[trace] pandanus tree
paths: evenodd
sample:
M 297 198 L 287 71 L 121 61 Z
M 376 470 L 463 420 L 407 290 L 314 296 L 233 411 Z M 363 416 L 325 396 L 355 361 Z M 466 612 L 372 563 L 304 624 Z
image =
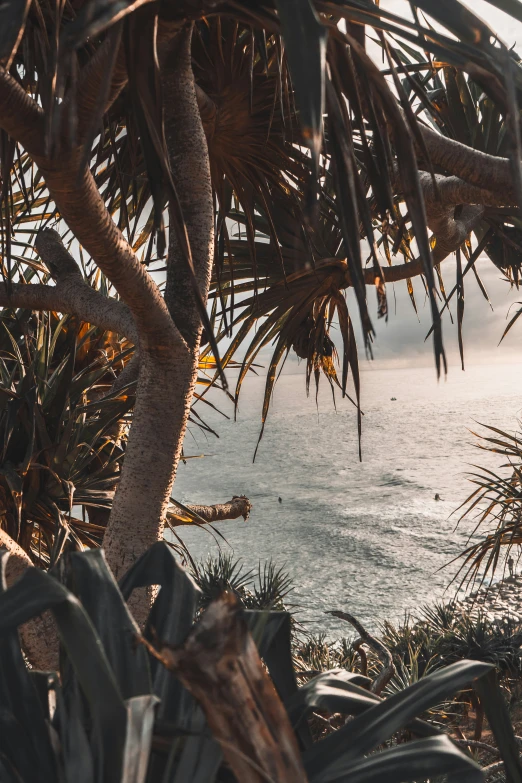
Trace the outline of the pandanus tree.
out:
M 63 503 L 74 504 L 74 481 L 58 504 L 57 527 L 36 538 L 26 528 L 44 525 L 24 513 L 18 480 L 47 449 L 37 424 L 31 448 L 4 465 L 2 486 L 17 508 L 15 525 L 2 516 L 1 543 L 12 551 L 10 578 L 37 559 L 34 540 L 44 540 L 49 552 L 66 533 L 71 547 L 103 541 L 107 562 L 118 579 L 162 535 L 201 360 L 216 364 L 215 382 L 227 389 L 225 370 L 242 344 L 248 342 L 234 397 L 261 347 L 275 340 L 262 416 L 264 424 L 277 369 L 290 349 L 306 360 L 308 382 L 322 373 L 347 396 L 351 369 L 357 410 L 359 395 L 357 348 L 344 292 L 353 287 L 366 350 L 375 336 L 366 288 L 376 287 L 379 317 L 387 314 L 386 284 L 422 275 L 431 308 L 436 372 L 445 370 L 440 311 L 448 302 L 439 265 L 455 252 L 459 329 L 464 307 L 464 276 L 484 250 L 513 281 L 518 282 L 521 187 L 519 98 L 522 72 L 517 58 L 478 17 L 455 0 L 414 2 L 411 19 L 385 11 L 369 0 L 283 0 L 148 2 L 5 0 L 0 6 L 0 114 L 2 283 L 0 301 L 14 321 L 10 330 L 14 354 L 28 341 L 21 320 L 42 313 L 67 315 L 70 340 L 87 324 L 134 346 L 132 361 L 115 363 L 115 386 L 87 399 L 92 423 L 106 416 L 106 404 L 118 402 L 111 425 L 133 418 L 127 437 L 115 443 L 119 453 L 117 476 L 104 475 L 111 516 L 101 525 L 92 518 L 72 535 L 63 526 Z M 50 379 L 21 371 L 26 381 L 14 390 L 13 421 L 30 394 L 41 404 Z M 371 27 L 388 63 L 382 72 L 366 51 L 366 29 Z M 140 624 L 147 616 L 153 589 L 132 594 L 131 607 Z M 511 0 L 504 9 L 522 21 L 522 5 Z M 333 322 L 339 325 L 341 347 L 335 347 L 330 333 Z M 73 393 L 64 395 L 62 410 L 72 411 Z M 220 360 L 218 344 L 225 337 L 231 342 Z M 248 511 L 247 499 L 233 510 Z

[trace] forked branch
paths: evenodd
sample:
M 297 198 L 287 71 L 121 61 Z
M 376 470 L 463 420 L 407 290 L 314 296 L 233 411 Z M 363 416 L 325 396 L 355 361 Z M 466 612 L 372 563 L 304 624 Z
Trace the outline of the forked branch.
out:
M 395 668 L 392 655 L 386 646 L 366 630 L 358 620 L 350 614 L 346 612 L 338 610 L 334 610 L 325 612 L 328 614 L 348 622 L 356 629 L 364 643 L 376 652 L 382 664 L 382 668 L 379 674 L 374 680 L 370 690 L 375 694 L 380 695 L 382 691 L 395 674 Z
M 64 246 L 58 232 L 47 229 L 37 235 L 35 246 L 56 281 L 55 285 L 13 283 L 9 288 L 6 284 L 0 284 L 0 306 L 33 310 L 59 312 L 76 316 L 82 321 L 119 334 L 136 343 L 137 339 L 135 323 L 129 310 L 122 302 L 107 297 L 90 287 L 83 278 L 76 262 Z

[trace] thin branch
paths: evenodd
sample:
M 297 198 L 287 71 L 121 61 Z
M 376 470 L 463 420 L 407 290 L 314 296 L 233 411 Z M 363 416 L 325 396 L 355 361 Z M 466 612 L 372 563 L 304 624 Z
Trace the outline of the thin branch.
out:
M 381 671 L 377 677 L 373 682 L 370 689 L 375 694 L 379 695 L 395 674 L 395 668 L 392 655 L 385 645 L 367 631 L 357 619 L 350 614 L 346 612 L 338 610 L 332 610 L 325 613 L 333 616 L 348 622 L 355 628 L 364 642 L 372 649 L 376 652 L 383 665 Z
M 53 311 L 77 316 L 80 320 L 123 335 L 135 343 L 137 340 L 136 327 L 129 309 L 121 302 L 107 297 L 90 287 L 83 278 L 74 259 L 65 248 L 58 233 L 47 228 L 38 234 L 35 245 L 41 257 L 47 265 L 56 281 L 55 285 L 12 283 L 9 288 L 6 284 L 0 284 L 0 306 L 12 308 Z
M 456 739 L 452 737 L 453 743 L 459 746 L 459 747 L 484 750 L 488 752 L 496 755 L 500 755 L 500 751 L 495 747 L 486 743 L 480 741 L 463 739 Z
M 108 298 L 91 288 L 86 282 L 68 277 L 54 286 L 36 284 L 32 285 L 11 284 L 10 292 L 6 284 L 0 283 L 0 306 L 8 308 L 58 312 L 77 316 L 81 321 L 127 337 L 133 342 L 137 340 L 134 322 L 128 308 L 120 302 Z

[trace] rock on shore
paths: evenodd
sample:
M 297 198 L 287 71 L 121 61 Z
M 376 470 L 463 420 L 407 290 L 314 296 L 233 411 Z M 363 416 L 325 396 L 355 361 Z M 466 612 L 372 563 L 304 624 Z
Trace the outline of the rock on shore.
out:
M 474 592 L 457 602 L 466 611 L 472 613 L 480 613 L 486 616 L 489 621 L 496 623 L 503 622 L 507 619 L 522 623 L 522 574 L 505 578 L 494 584 Z

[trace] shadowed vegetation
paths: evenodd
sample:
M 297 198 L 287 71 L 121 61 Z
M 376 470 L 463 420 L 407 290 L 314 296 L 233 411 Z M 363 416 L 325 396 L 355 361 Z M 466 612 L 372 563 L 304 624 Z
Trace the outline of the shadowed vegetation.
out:
M 336 647 L 314 639 L 294 646 L 294 661 L 315 665 L 317 673 L 292 666 L 292 619 L 284 609 L 267 611 L 265 596 L 258 596 L 246 612 L 231 591 L 210 602 L 193 626 L 203 595 L 191 577 L 175 562 L 171 548 L 159 542 L 123 577 L 118 588 L 100 550 L 72 554 L 50 575 L 32 567 L 9 591 L 0 585 L 0 659 L 1 667 L 0 704 L 12 730 L 0 733 L 0 770 L 2 779 L 36 783 L 56 779 L 60 769 L 63 781 L 127 780 L 196 783 L 262 782 L 268 775 L 279 783 L 341 783 L 348 778 L 364 783 L 431 779 L 439 774 L 474 783 L 483 780 L 480 768 L 471 757 L 473 743 L 463 751 L 440 729 L 447 727 L 449 709 L 458 709 L 452 697 L 476 692 L 494 731 L 497 748 L 492 748 L 509 780 L 520 781 L 517 744 L 491 664 L 465 659 L 434 671 L 412 675 L 412 662 L 404 656 L 406 677 L 397 676 L 382 699 L 371 691 L 373 661 L 366 675 L 347 671 L 346 643 Z M 48 608 L 55 618 L 63 647 L 58 674 L 29 671 L 21 655 L 16 630 L 19 623 Z M 162 585 L 142 636 L 124 602 L 132 590 L 149 582 Z M 206 587 L 233 582 L 238 593 L 245 588 L 239 565 L 223 558 L 203 566 Z M 288 581 L 269 567 L 257 589 L 284 598 Z M 434 640 L 442 630 L 428 614 L 420 622 Z M 441 634 L 447 638 L 458 626 L 458 619 L 448 630 L 446 619 Z M 7 554 L 1 554 L 1 565 L 4 570 Z

